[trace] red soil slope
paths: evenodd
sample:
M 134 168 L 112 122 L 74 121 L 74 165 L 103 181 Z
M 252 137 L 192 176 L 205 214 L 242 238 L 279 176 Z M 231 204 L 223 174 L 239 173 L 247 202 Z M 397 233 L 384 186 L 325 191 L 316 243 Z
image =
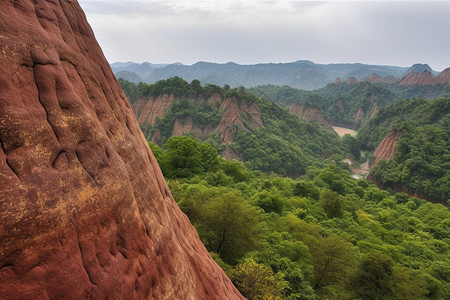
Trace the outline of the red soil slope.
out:
M 388 160 L 392 158 L 395 153 L 397 147 L 396 142 L 400 139 L 401 135 L 401 131 L 392 131 L 384 138 L 375 151 L 373 155 L 375 159 L 371 165 L 371 168 L 375 167 L 377 163 L 381 160 Z
M 295 103 L 289 106 L 288 107 L 289 112 L 295 114 L 301 118 L 306 119 L 304 120 L 316 121 L 320 124 L 326 127 L 330 128 L 331 126 L 325 119 L 323 115 L 319 109 L 311 106 L 303 102 L 302 104 Z

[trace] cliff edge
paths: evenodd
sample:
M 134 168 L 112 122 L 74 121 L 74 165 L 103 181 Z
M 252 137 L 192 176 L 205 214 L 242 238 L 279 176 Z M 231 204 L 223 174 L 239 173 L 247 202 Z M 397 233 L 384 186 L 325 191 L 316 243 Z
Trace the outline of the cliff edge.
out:
M 158 166 L 139 128 L 137 121 L 110 68 L 78 3 L 74 0 L 48 1 L 5 0 L 0 2 L 0 191 L 0 299 L 241 299 L 242 297 L 205 249 L 187 218 L 178 208 L 171 195 Z

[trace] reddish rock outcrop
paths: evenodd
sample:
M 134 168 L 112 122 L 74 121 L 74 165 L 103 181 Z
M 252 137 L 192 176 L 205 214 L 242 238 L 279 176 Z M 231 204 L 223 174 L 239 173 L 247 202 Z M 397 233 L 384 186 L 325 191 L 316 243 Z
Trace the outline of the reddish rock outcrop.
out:
M 420 73 L 414 72 L 409 73 L 401 80 L 400 85 L 433 85 L 434 83 L 433 76 L 429 71 L 425 70 Z
M 415 72 L 410 72 L 400 81 L 400 85 L 425 85 L 446 84 L 450 84 L 450 68 L 447 68 L 434 77 L 429 71 L 425 70 L 419 73 Z
M 443 84 L 450 83 L 450 68 L 447 68 L 441 72 L 435 77 L 434 78 L 435 83 Z
M 230 143 L 234 141 L 232 137 L 235 129 L 237 127 L 241 129 L 246 130 L 244 123 L 240 115 L 239 110 L 238 99 L 234 98 L 228 98 L 223 101 L 220 110 L 223 111 L 222 117 L 216 129 L 220 134 L 222 144 L 223 143 Z
M 207 99 L 199 97 L 200 98 L 190 99 L 195 105 L 199 106 L 205 102 L 209 103 L 214 107 L 218 108 L 222 113 L 221 119 L 217 126 L 208 125 L 203 128 L 196 124 L 194 120 L 189 116 L 182 119 L 177 119 L 174 125 L 172 136 L 181 135 L 186 132 L 193 132 L 195 136 L 201 139 L 205 139 L 213 132 L 219 132 L 222 143 L 232 143 L 235 130 L 239 128 L 243 130 L 248 130 L 241 116 L 244 116 L 249 125 L 256 128 L 264 126 L 261 112 L 257 104 L 254 102 L 238 99 L 234 97 L 228 98 L 224 98 L 219 94 L 216 93 Z M 155 124 L 156 117 L 162 118 L 169 108 L 172 102 L 181 100 L 168 95 L 162 95 L 158 97 L 141 98 L 134 103 L 132 107 L 140 125 L 146 123 Z M 158 142 L 161 138 L 161 132 L 157 129 L 151 138 L 153 142 Z
M 302 104 L 295 103 L 291 105 L 288 106 L 288 111 L 298 116 L 303 119 L 311 121 L 316 121 L 320 124 L 328 128 L 332 128 L 329 122 L 325 120 L 324 116 L 318 108 L 313 107 L 310 105 L 304 102 L 300 103 Z
M 356 113 L 355 118 L 355 123 L 359 123 L 363 121 L 364 117 L 364 113 L 361 107 L 359 107 Z
M 336 104 L 337 104 L 341 112 L 345 111 L 344 110 L 344 106 L 343 105 L 342 99 L 339 99 Z
M 193 121 L 191 117 L 189 116 L 188 116 L 182 121 L 181 122 L 178 118 L 174 123 L 173 136 L 179 136 L 183 135 L 183 133 L 191 131 L 193 128 Z
M 165 113 L 170 106 L 174 101 L 174 96 L 165 94 L 157 97 L 143 98 L 138 99 L 132 106 L 133 111 L 137 119 L 140 124 L 147 122 L 151 124 L 154 124 L 156 120 L 156 117 L 162 118 Z
M 357 83 L 359 81 L 354 77 L 350 77 L 346 79 L 345 83 L 348 85 Z
M 380 160 L 388 160 L 392 158 L 394 156 L 397 146 L 396 142 L 400 139 L 401 135 L 401 131 L 392 131 L 384 138 L 375 151 L 373 155 L 374 159 L 374 160 L 370 167 L 372 168 L 375 167 Z
M 173 199 L 156 162 L 139 128 L 132 111 L 99 47 L 80 7 L 75 0 L 49 1 L 2 0 L 0 4 L 0 261 L 0 299 L 238 299 L 242 297 L 205 249 L 187 218 L 178 208 Z
M 174 124 L 174 126 L 172 136 L 180 136 L 186 133 L 192 132 L 193 133 L 198 137 L 201 139 L 206 139 L 208 136 L 212 131 L 212 126 L 208 124 L 205 128 L 201 128 L 196 124 L 194 122 L 192 118 L 193 117 L 188 116 L 181 120 L 177 119 Z M 158 138 L 154 140 L 157 141 L 161 138 L 160 134 L 160 130 L 159 132 L 159 136 L 156 136 L 156 131 L 153 137 L 157 137 Z
M 401 80 L 400 85 L 426 85 L 445 84 L 449 84 L 450 82 L 450 68 L 447 68 L 434 77 L 433 76 L 429 71 L 424 71 L 420 73 L 414 72 L 412 72 L 408 74 Z
M 374 103 L 371 110 L 371 114 L 370 117 L 372 117 L 379 111 L 377 103 Z

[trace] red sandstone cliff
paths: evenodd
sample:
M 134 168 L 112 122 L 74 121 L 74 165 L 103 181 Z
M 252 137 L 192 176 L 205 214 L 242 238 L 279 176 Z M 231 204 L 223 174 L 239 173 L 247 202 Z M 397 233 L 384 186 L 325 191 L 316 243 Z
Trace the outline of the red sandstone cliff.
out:
M 371 110 L 370 117 L 372 117 L 379 111 L 377 103 L 374 103 Z
M 364 119 L 364 113 L 361 107 L 358 107 L 358 109 L 355 116 L 355 123 L 361 123 Z
M 162 118 L 164 114 L 173 102 L 175 97 L 172 95 L 162 95 L 157 97 L 151 97 L 147 99 L 143 98 L 139 99 L 133 104 L 132 108 L 135 115 L 139 123 L 147 122 L 151 124 L 155 124 L 156 117 Z
M 415 72 L 411 72 L 401 79 L 400 85 L 429 85 L 442 84 L 446 84 L 450 83 L 450 68 L 447 68 L 434 77 L 429 71 L 425 70 L 420 73 Z
M 354 77 L 350 77 L 346 79 L 345 83 L 348 85 L 354 84 L 359 82 L 358 81 L 355 77 Z
M 242 297 L 205 249 L 187 218 L 175 204 L 157 164 L 139 128 L 132 111 L 96 41 L 83 12 L 75 0 L 49 1 L 2 0 L 0 4 L 0 228 L 0 299 L 238 299 Z
M 376 166 L 377 163 L 381 160 L 387 160 L 391 159 L 394 155 L 397 147 L 396 142 L 400 139 L 401 135 L 401 131 L 392 131 L 384 138 L 375 151 L 373 155 L 374 159 L 375 158 L 373 162 L 370 167 L 372 168 Z
M 189 132 L 193 132 L 198 138 L 202 139 L 207 138 L 210 133 L 215 132 L 219 132 L 222 143 L 232 143 L 235 128 L 239 128 L 243 130 L 247 130 L 246 126 L 242 117 L 244 115 L 249 125 L 256 128 L 264 126 L 261 113 L 256 103 L 249 101 L 239 99 L 235 97 L 228 98 L 224 98 L 218 94 L 213 94 L 210 98 L 206 99 L 200 98 L 192 99 L 197 105 L 201 105 L 205 101 L 218 108 L 222 113 L 220 121 L 216 127 L 208 126 L 202 128 L 194 122 L 191 117 L 186 117 L 182 119 L 177 119 L 175 122 L 172 135 L 174 136 Z M 180 99 L 174 99 L 173 95 L 163 95 L 158 97 L 141 98 L 134 103 L 132 107 L 135 114 L 140 124 L 147 122 L 154 125 L 157 117 L 163 117 L 173 102 Z M 160 138 L 160 133 L 157 129 L 152 137 L 152 141 L 158 142 Z
M 421 85 L 430 85 L 434 84 L 432 75 L 429 71 L 425 70 L 423 72 L 419 73 L 415 72 L 411 72 L 406 75 L 400 82 L 400 85 L 412 85 L 416 84 Z
M 439 73 L 434 79 L 436 83 L 444 84 L 446 83 L 450 83 L 450 68 L 446 68 L 446 69 Z
M 325 119 L 323 115 L 319 109 L 307 104 L 304 102 L 300 103 L 302 104 L 295 103 L 291 105 L 288 106 L 288 111 L 306 120 L 312 121 L 316 121 L 320 124 L 326 127 L 331 128 L 331 125 Z

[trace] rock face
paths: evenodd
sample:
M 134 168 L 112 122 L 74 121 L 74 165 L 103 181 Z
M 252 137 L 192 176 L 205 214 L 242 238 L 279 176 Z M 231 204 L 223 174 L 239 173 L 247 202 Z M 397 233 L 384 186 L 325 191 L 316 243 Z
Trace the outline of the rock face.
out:
M 450 83 L 450 68 L 447 68 L 441 72 L 434 78 L 436 83 L 442 84 L 449 83 Z
M 401 135 L 401 131 L 392 131 L 384 138 L 375 151 L 373 155 L 374 159 L 375 158 L 373 162 L 370 167 L 372 168 L 375 167 L 380 160 L 387 160 L 391 159 L 394 155 L 397 147 L 396 142 L 400 139 Z
M 214 262 L 202 244 L 186 216 L 178 209 L 130 108 L 77 2 L 73 0 L 55 1 L 4 0 L 0 2 L 0 180 L 0 299 L 238 299 L 243 298 L 223 272 Z
M 225 144 L 233 142 L 232 136 L 236 128 L 247 130 L 246 126 L 242 117 L 244 115 L 250 126 L 257 128 L 264 126 L 260 109 L 256 103 L 238 99 L 236 97 L 224 98 L 219 94 L 214 94 L 207 99 L 201 98 L 189 99 L 199 106 L 205 102 L 209 102 L 212 106 L 217 108 L 222 114 L 221 118 L 217 126 L 212 126 L 208 125 L 202 129 L 190 116 L 175 121 L 172 136 L 182 135 L 183 133 L 190 132 L 194 133 L 197 138 L 204 139 L 213 132 L 218 132 L 220 135 L 220 141 Z M 154 125 L 156 121 L 156 117 L 162 118 L 174 102 L 180 100 L 180 98 L 174 98 L 174 96 L 165 94 L 157 97 L 142 98 L 133 103 L 132 108 L 140 124 L 148 123 Z M 159 142 L 161 132 L 157 129 L 151 138 L 155 142 Z
M 140 99 L 136 101 L 133 105 L 133 110 L 136 116 L 139 123 L 149 122 L 150 124 L 154 124 L 157 117 L 161 118 L 170 106 L 173 103 L 174 99 L 173 95 L 162 95 L 158 97 L 151 97 L 148 99 Z
M 359 107 L 356 113 L 355 118 L 355 122 L 357 123 L 361 123 L 363 121 L 364 117 L 364 113 L 361 107 Z
M 430 85 L 434 84 L 432 75 L 429 71 L 425 70 L 420 73 L 414 72 L 409 73 L 401 80 L 400 85 L 416 85 L 414 84 L 421 85 Z
M 425 85 L 446 84 L 450 84 L 450 68 L 447 68 L 434 77 L 429 71 L 425 70 L 419 73 L 417 72 L 410 72 L 400 81 L 400 85 Z
M 289 112 L 295 114 L 301 118 L 305 119 L 309 121 L 316 121 L 320 124 L 324 126 L 324 127 L 331 128 L 331 126 L 329 122 L 325 119 L 322 113 L 319 109 L 308 104 L 304 102 L 300 103 L 302 104 L 296 103 L 295 103 L 289 106 L 288 107 Z
M 350 77 L 346 79 L 345 83 L 348 85 L 357 83 L 359 81 L 354 77 Z

